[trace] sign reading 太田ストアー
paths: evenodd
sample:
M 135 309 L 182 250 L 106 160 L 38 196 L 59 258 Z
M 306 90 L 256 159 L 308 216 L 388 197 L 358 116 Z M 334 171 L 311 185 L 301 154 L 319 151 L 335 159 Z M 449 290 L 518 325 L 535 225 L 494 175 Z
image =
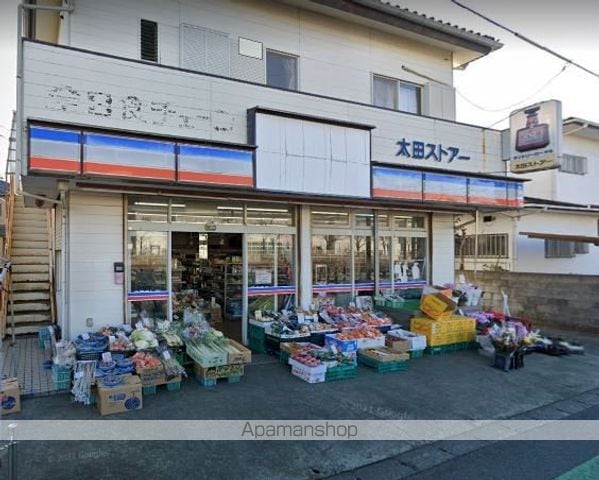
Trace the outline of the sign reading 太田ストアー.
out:
M 556 100 L 550 100 L 535 104 L 514 112 L 510 116 L 510 154 L 511 172 L 516 173 L 522 173 L 558 168 L 561 156 L 562 132 L 562 125 L 561 102 Z

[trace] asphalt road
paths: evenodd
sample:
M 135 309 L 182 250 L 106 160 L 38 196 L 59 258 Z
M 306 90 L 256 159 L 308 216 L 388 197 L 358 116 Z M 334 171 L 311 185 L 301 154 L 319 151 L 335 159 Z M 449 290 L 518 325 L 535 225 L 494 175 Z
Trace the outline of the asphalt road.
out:
M 599 442 L 587 442 L 575 441 L 565 442 L 553 441 L 531 442 L 504 441 L 496 443 L 455 458 L 423 472 L 409 477 L 412 480 L 553 480 L 599 455 Z M 592 472 L 583 472 L 581 468 L 571 473 L 566 480 L 599 480 L 599 466 Z M 599 407 L 594 407 L 567 418 L 570 420 L 599 419 Z

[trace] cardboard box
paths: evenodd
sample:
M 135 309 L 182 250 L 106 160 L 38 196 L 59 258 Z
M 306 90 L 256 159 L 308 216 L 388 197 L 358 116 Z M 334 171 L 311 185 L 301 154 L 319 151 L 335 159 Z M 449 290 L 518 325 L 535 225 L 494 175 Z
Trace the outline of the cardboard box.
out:
M 391 350 L 395 352 L 402 353 L 406 353 L 413 349 L 410 340 L 394 336 L 388 335 L 385 338 L 385 346 Z
M 360 351 L 360 354 L 371 358 L 379 362 L 402 361 L 409 360 L 410 356 L 406 353 L 399 353 L 385 347 L 379 347 L 381 348 Z
M 20 389 L 18 379 L 13 377 L 3 380 L 0 390 L 0 416 L 21 412 L 20 393 Z
M 399 329 L 388 332 L 387 336 L 395 338 L 400 338 L 408 341 L 410 345 L 410 350 L 424 350 L 427 346 L 427 339 L 425 335 L 420 335 L 416 333 L 405 330 Z
M 102 416 L 134 410 L 138 410 L 142 408 L 142 383 L 138 376 L 133 375 L 123 378 L 123 383 L 115 387 L 106 387 L 100 383 L 97 387 L 97 404 L 99 412 Z
M 441 293 L 430 293 L 422 296 L 420 306 L 421 311 L 433 319 L 438 320 L 446 316 L 453 314 L 457 308 L 457 304 L 452 300 L 443 294 Z
M 251 363 L 251 351 L 243 345 L 229 338 L 229 343 L 235 347 L 235 348 L 241 352 L 237 353 L 228 353 L 228 364 L 247 364 Z
M 140 369 L 136 369 L 136 373 L 137 373 L 139 377 L 143 387 L 151 386 L 155 386 L 162 385 L 168 383 L 176 383 L 181 382 L 181 377 L 180 375 L 167 381 L 164 366 L 160 365 L 162 366 L 157 367 Z

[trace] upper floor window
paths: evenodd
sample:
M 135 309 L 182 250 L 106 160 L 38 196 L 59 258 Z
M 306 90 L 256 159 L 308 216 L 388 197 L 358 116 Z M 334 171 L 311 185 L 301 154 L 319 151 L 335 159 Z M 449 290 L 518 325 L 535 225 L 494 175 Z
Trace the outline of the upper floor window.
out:
M 266 57 L 267 85 L 290 90 L 298 90 L 298 58 L 292 55 L 270 50 L 266 50 Z
M 561 172 L 582 175 L 588 174 L 588 161 L 587 157 L 580 156 L 576 155 L 567 154 L 563 154 L 561 162 L 559 169 Z
M 156 22 L 148 20 L 142 19 L 140 21 L 140 55 L 142 60 L 154 62 L 158 62 L 158 26 Z
M 468 235 L 456 238 L 456 251 L 465 257 L 485 257 L 508 258 L 509 254 L 509 246 L 508 248 L 509 239 L 508 234 L 478 234 L 478 247 L 476 244 L 476 239 L 475 235 Z
M 418 85 L 378 75 L 373 75 L 373 105 L 417 114 L 421 114 L 421 109 L 422 87 Z

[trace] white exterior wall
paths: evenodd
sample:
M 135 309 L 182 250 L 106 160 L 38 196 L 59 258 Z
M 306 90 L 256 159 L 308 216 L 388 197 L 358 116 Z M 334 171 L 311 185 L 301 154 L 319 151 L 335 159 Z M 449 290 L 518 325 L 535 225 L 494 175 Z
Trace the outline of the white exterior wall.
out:
M 501 159 L 500 132 L 361 105 L 326 99 L 229 80 L 142 64 L 44 45 L 25 42 L 25 114 L 26 118 L 200 139 L 247 144 L 247 110 L 256 106 L 362 123 L 376 127 L 372 132 L 371 159 L 379 162 L 419 166 L 429 166 L 464 172 L 496 172 L 506 168 Z M 396 157 L 398 140 L 405 137 L 408 141 L 417 140 L 427 143 L 458 147 L 461 155 L 471 156 L 471 160 L 455 160 L 451 163 L 402 157 Z M 139 106 L 139 110 L 133 110 L 132 105 Z
M 446 283 L 453 283 L 455 278 L 454 265 L 455 250 L 454 245 L 454 214 L 446 214 L 434 213 L 432 216 L 432 229 L 430 233 L 432 240 L 432 283 L 435 285 L 442 285 Z
M 517 250 L 515 262 L 515 271 L 522 272 L 599 275 L 599 247 L 590 244 L 588 254 L 579 254 L 572 258 L 545 258 L 544 249 L 544 240 L 538 239 L 533 239 L 517 234 Z M 535 232 L 578 235 L 597 236 L 597 232 L 599 216 L 552 212 L 550 213 L 534 213 L 521 217 L 517 224 L 518 232 Z
M 118 194 L 106 194 L 71 191 L 69 195 L 69 243 L 68 247 L 69 263 L 68 318 L 66 336 L 72 338 L 78 334 L 90 330 L 86 325 L 86 318 L 93 318 L 93 326 L 91 330 L 96 330 L 105 325 L 121 325 L 124 320 L 124 286 L 114 284 L 113 262 L 123 262 L 123 223 L 124 219 L 123 196 Z
M 585 175 L 580 175 L 556 171 L 556 186 L 555 199 L 560 201 L 588 205 L 588 204 L 599 205 L 599 159 L 599 142 L 588 139 L 582 138 L 573 134 L 564 136 L 563 152 L 567 154 L 579 155 L 587 157 L 588 173 Z
M 139 18 L 155 21 L 159 24 L 159 63 L 172 66 L 180 66 L 180 24 L 187 24 L 225 33 L 234 41 L 241 37 L 260 42 L 267 48 L 299 56 L 299 90 L 366 103 L 371 103 L 371 80 L 374 73 L 425 85 L 429 81 L 402 70 L 403 65 L 446 84 L 453 85 L 452 56 L 450 51 L 420 43 L 411 39 L 376 30 L 335 18 L 272 1 L 260 0 L 233 1 L 229 0 L 102 0 L 76 0 L 74 12 L 69 16 L 70 46 L 132 58 L 139 59 Z M 424 103 L 427 114 L 455 120 L 455 100 L 453 90 L 434 85 L 430 103 L 427 90 Z

